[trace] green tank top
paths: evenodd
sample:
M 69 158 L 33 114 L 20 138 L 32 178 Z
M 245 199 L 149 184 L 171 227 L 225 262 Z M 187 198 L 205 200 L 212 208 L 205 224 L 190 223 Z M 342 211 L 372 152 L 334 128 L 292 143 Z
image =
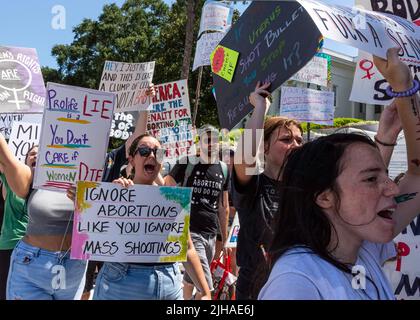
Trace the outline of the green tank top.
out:
M 0 250 L 9 250 L 14 248 L 19 240 L 25 235 L 28 222 L 28 218 L 25 200 L 17 196 L 10 188 L 4 175 L 0 173 L 0 178 L 4 185 L 7 192 L 6 198 L 4 204 L 4 211 L 3 224 L 1 228 L 0 237 Z

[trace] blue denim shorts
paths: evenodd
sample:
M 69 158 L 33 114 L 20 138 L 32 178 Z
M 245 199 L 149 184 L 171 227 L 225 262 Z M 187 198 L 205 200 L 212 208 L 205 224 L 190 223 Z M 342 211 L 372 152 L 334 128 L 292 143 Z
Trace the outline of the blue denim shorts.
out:
M 98 275 L 96 282 L 93 299 L 96 300 L 183 300 L 181 274 L 177 263 L 149 265 L 140 265 L 125 263 L 105 262 Z
M 7 300 L 79 300 L 83 292 L 87 261 L 77 260 L 70 260 L 70 252 L 53 252 L 29 245 L 21 240 L 17 245 L 12 254 L 7 285 Z

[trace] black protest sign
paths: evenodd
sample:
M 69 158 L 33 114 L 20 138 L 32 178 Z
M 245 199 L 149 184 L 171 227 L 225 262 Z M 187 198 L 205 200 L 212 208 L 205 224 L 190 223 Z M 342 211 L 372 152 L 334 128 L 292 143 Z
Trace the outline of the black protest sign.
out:
M 274 90 L 287 80 L 304 66 L 317 52 L 321 35 L 313 21 L 301 5 L 295 2 L 263 1 L 254 1 L 219 44 L 240 53 L 238 63 L 231 83 L 213 73 L 214 84 L 220 123 L 223 128 L 231 129 L 241 121 L 253 108 L 249 102 L 249 95 L 254 89 L 258 81 L 271 81 L 270 90 Z
M 110 133 L 110 137 L 116 138 L 118 139 L 127 140 L 135 130 L 136 123 L 139 116 L 139 112 L 135 111 L 130 112 L 126 112 L 114 113 Z

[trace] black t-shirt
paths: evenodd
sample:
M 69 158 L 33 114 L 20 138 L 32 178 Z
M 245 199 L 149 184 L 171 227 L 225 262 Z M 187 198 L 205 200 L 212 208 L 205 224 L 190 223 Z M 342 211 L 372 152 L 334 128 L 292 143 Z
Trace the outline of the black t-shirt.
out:
M 113 150 L 107 154 L 105 162 L 103 175 L 102 182 L 112 182 L 117 179 L 121 176 L 121 168 L 129 162 L 126 156 L 125 143 L 120 146 L 120 147 Z
M 197 163 L 193 168 L 185 186 L 193 188 L 191 204 L 190 231 L 211 237 L 217 235 L 218 225 L 218 210 L 219 200 L 222 191 L 227 191 L 228 187 L 229 173 L 225 179 L 222 168 L 220 164 L 205 164 Z M 181 164 L 177 163 L 169 174 L 179 184 L 183 184 L 187 168 L 187 164 Z
M 272 237 L 272 231 L 271 224 L 274 217 L 278 212 L 280 200 L 280 194 L 279 190 L 280 182 L 272 179 L 263 174 L 254 175 L 249 183 L 245 186 L 239 185 L 236 175 L 235 170 L 233 170 L 231 187 L 232 191 L 233 203 L 238 213 L 240 226 L 237 245 L 237 262 L 240 267 L 241 274 L 251 282 L 253 274 L 259 265 L 265 260 L 261 247 L 262 244 L 267 252 Z

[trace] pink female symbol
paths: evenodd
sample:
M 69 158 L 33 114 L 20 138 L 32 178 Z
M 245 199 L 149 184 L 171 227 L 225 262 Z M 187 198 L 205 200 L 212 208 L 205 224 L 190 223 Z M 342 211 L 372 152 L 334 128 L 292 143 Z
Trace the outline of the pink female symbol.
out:
M 364 59 L 359 62 L 359 67 L 364 71 L 366 71 L 366 74 L 362 79 L 368 78 L 370 81 L 371 77 L 376 73 L 370 73 L 370 71 L 373 67 L 374 66 L 372 61 L 365 59 Z

